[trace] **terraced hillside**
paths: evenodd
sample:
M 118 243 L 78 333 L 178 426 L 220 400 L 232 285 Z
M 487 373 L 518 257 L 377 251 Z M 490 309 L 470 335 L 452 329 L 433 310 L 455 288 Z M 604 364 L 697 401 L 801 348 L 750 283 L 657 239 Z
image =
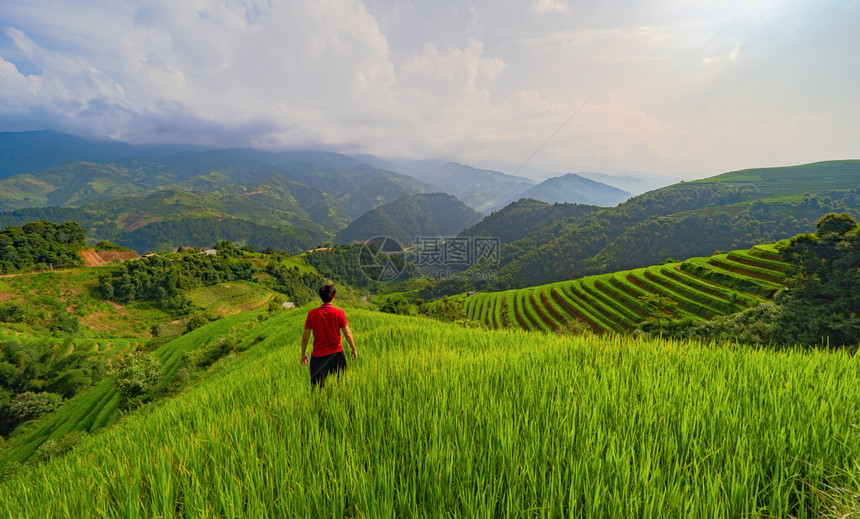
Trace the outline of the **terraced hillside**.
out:
M 147 342 L 146 338 L 86 338 L 77 337 L 68 339 L 58 338 L 52 338 L 55 342 L 54 348 L 59 356 L 65 356 L 77 352 L 93 353 L 104 356 L 108 360 L 136 351 L 138 347 Z M 0 327 L 0 340 L 12 339 L 19 342 L 44 341 L 44 337 L 27 334 L 20 331 L 5 327 Z
M 773 296 L 784 283 L 789 264 L 782 261 L 774 245 L 758 245 L 748 250 L 740 250 L 673 263 L 586 277 L 581 279 L 501 292 L 475 294 L 464 299 L 467 318 L 479 321 L 491 328 L 517 327 L 537 331 L 551 331 L 566 327 L 572 320 L 580 321 L 597 333 L 630 331 L 639 323 L 650 318 L 688 318 L 702 320 L 739 312 Z

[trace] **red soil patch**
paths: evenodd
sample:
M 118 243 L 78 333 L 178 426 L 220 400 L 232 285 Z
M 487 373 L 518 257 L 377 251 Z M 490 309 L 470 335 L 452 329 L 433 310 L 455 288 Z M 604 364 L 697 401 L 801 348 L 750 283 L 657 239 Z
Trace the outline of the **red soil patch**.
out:
M 120 227 L 127 231 L 132 231 L 147 224 L 148 220 L 152 213 L 148 211 L 140 211 L 138 212 L 133 212 L 122 216 L 118 223 Z
M 139 258 L 139 255 L 134 250 L 127 250 L 117 251 L 113 250 L 96 252 L 92 249 L 86 249 L 79 252 L 85 262 L 85 265 L 90 267 L 103 265 L 109 262 L 118 261 L 120 262 Z
M 105 323 L 103 319 L 107 318 L 107 315 L 102 313 L 93 313 L 80 318 L 80 321 L 83 326 L 93 331 L 109 331 L 114 329 Z

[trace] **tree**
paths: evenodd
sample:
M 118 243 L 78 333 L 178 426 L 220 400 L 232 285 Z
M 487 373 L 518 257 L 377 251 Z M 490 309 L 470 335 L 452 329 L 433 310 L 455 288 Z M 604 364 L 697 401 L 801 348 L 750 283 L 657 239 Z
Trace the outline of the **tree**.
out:
M 407 315 L 411 314 L 409 301 L 401 294 L 397 294 L 384 298 L 380 305 L 381 312 L 403 315 Z
M 815 234 L 808 233 L 795 236 L 783 249 L 783 258 L 794 265 L 793 275 L 776 301 L 785 308 L 779 319 L 779 325 L 788 342 L 806 345 L 857 346 L 860 341 L 860 228 L 848 214 L 831 214 L 822 217 L 817 223 Z
M 816 224 L 816 234 L 821 237 L 830 234 L 834 234 L 842 236 L 857 227 L 857 223 L 846 213 L 829 213 L 820 219 Z
M 59 240 L 68 245 L 85 245 L 85 236 L 87 231 L 83 229 L 75 222 L 70 221 L 60 225 L 57 231 L 57 236 Z
M 75 334 L 79 331 L 80 323 L 78 317 L 67 313 L 62 313 L 57 318 L 55 322 L 50 326 L 51 331 L 71 334 Z
M 13 398 L 8 408 L 8 412 L 11 417 L 19 423 L 35 419 L 45 414 L 52 412 L 59 406 L 62 401 L 61 396 L 53 393 L 42 392 L 38 393 L 30 392 L 24 392 Z
M 135 352 L 116 361 L 111 371 L 116 388 L 122 399 L 122 407 L 129 407 L 135 404 L 142 403 L 153 396 L 161 387 L 163 381 L 162 364 L 156 356 L 149 352 Z
M 196 313 L 191 316 L 186 324 L 186 333 L 194 330 L 209 323 L 210 321 L 208 317 L 202 313 Z

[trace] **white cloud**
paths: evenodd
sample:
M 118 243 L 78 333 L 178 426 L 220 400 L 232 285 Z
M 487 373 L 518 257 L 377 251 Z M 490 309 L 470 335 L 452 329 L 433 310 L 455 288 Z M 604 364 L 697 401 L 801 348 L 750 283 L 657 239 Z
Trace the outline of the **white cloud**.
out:
M 535 0 L 533 4 L 534 11 L 540 14 L 544 14 L 554 12 L 564 12 L 568 11 L 569 7 L 566 0 Z
M 720 56 L 712 57 L 707 57 L 703 59 L 703 64 L 708 65 L 720 62 L 729 62 L 734 63 L 737 61 L 740 54 L 740 42 L 735 42 L 731 50 L 727 53 Z
M 101 114 L 101 127 L 111 127 L 110 135 L 141 140 L 158 136 L 143 134 L 155 127 L 181 126 L 183 116 L 211 122 L 214 127 L 260 119 L 284 127 L 284 141 L 296 140 L 295 131 L 272 106 L 273 100 L 324 140 L 325 113 L 366 113 L 385 108 L 394 76 L 385 37 L 361 3 L 337 0 L 281 3 L 266 6 L 228 1 L 200 3 L 164 1 L 148 2 L 138 10 L 90 9 L 82 2 L 76 7 L 97 12 L 106 23 L 79 23 L 81 15 L 70 15 L 66 2 L 42 2 L 38 13 L 23 8 L 17 14 L 30 29 L 11 28 L 6 31 L 19 51 L 44 72 L 30 98 L 20 100 L 19 111 L 38 108 L 55 112 L 59 118 L 78 119 L 83 127 L 95 102 L 123 109 Z M 136 115 L 150 122 L 130 126 L 128 118 Z M 0 86 L 5 93 L 12 83 L 5 75 Z M 42 38 L 53 46 L 45 49 L 34 43 Z M 197 140 L 218 139 L 214 136 L 197 136 Z M 36 38 L 41 33 L 51 33 L 50 37 Z
M 734 62 L 736 62 L 738 58 L 740 50 L 740 44 L 736 43 L 733 49 L 729 52 L 728 57 L 729 61 Z

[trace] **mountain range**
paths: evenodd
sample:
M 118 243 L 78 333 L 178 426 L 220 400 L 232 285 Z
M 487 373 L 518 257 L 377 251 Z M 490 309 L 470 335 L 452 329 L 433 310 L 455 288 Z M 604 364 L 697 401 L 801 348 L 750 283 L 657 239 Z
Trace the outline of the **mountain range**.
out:
M 860 161 L 831 161 L 800 166 L 736 171 L 693 182 L 683 182 L 632 197 L 628 193 L 577 174 L 567 174 L 541 182 L 455 163 L 418 162 L 397 172 L 386 169 L 386 161 L 368 156 L 353 157 L 324 151 L 269 152 L 245 149 L 143 149 L 138 156 L 115 156 L 140 151 L 127 145 L 85 141 L 53 132 L 29 132 L 25 134 L 0 134 L 4 162 L 0 166 L 0 226 L 18 225 L 43 218 L 59 223 L 72 220 L 90 231 L 90 240 L 110 240 L 142 253 L 185 245 L 206 246 L 224 238 L 243 245 L 297 252 L 326 242 L 360 240 L 385 233 L 407 241 L 415 235 L 473 233 L 472 225 L 511 238 L 502 241 L 498 278 L 482 288 L 505 288 L 537 284 L 656 263 L 666 259 L 709 255 L 715 250 L 747 247 L 813 230 L 815 221 L 828 211 L 855 213 L 860 196 Z M 34 152 L 38 149 L 68 158 L 72 152 L 90 159 L 33 170 L 54 160 Z M 482 222 L 477 211 L 491 212 Z
M 574 203 L 604 206 L 613 206 L 630 198 L 632 194 L 604 183 L 596 181 L 571 173 L 551 177 L 539 183 L 533 179 L 451 162 L 441 165 L 428 161 L 413 163 L 403 168 L 384 162 L 376 162 L 381 167 L 385 167 L 413 177 L 431 185 L 439 190 L 453 195 L 478 211 L 487 214 L 500 209 L 517 200 L 527 198 L 553 203 Z
M 270 240 L 293 251 L 353 235 L 346 226 L 377 207 L 415 194 L 443 192 L 453 196 L 476 212 L 491 212 L 525 195 L 551 202 L 585 202 L 609 206 L 627 198 L 629 194 L 572 174 L 538 183 L 534 180 L 454 163 L 439 164 L 423 163 L 411 169 L 408 175 L 386 169 L 387 161 L 369 156 L 351 156 L 316 150 L 302 150 L 277 153 L 250 149 L 204 149 L 181 146 L 137 147 L 114 141 L 93 141 L 52 131 L 0 133 L 0 224 L 17 225 L 36 217 L 77 220 L 91 231 L 92 239 L 109 239 L 136 249 L 182 245 L 219 236 L 259 246 Z M 397 232 L 412 235 L 429 231 L 420 225 L 422 207 L 413 200 L 399 205 L 399 211 L 420 211 L 402 218 Z M 475 214 L 453 204 L 451 210 L 462 217 L 454 227 L 443 226 L 451 235 L 476 222 Z M 290 235 L 273 241 L 273 231 Z M 356 224 L 376 221 L 377 213 Z M 411 229 L 403 228 L 402 221 L 412 221 Z M 206 223 L 212 232 L 202 232 Z

